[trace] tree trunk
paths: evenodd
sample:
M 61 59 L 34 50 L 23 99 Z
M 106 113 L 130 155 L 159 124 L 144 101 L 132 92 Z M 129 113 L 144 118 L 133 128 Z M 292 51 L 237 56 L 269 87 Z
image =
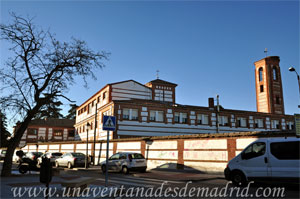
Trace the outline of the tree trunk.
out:
M 9 140 L 9 144 L 7 148 L 7 151 L 5 156 L 3 165 L 1 173 L 2 178 L 3 177 L 9 176 L 11 175 L 12 163 L 12 159 L 14 152 L 16 148 L 19 144 L 21 139 L 31 120 L 37 112 L 39 109 L 38 105 L 37 107 L 36 105 L 32 110 L 28 112 L 27 116 L 16 131 L 14 136 Z

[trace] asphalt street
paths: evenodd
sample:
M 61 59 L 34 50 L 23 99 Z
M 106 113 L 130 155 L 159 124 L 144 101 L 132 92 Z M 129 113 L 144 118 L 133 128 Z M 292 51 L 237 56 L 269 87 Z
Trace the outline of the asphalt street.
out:
M 250 183 L 249 186 L 244 188 L 236 187 L 226 181 L 222 175 L 203 174 L 187 172 L 152 170 L 145 173 L 131 173 L 127 175 L 119 173 L 109 173 L 109 186 L 116 188 L 118 188 L 118 194 L 109 198 L 299 198 L 299 186 L 297 185 L 278 183 Z M 14 169 L 12 177 L 1 178 L 1 198 L 14 198 L 10 190 L 14 187 L 44 187 L 44 185 L 39 183 L 39 172 L 31 172 L 31 174 L 19 175 L 16 169 L 16 165 L 12 168 Z M 105 176 L 101 171 L 99 167 L 94 167 L 87 170 L 83 168 L 74 169 L 60 168 L 60 172 L 59 176 L 55 176 L 52 180 L 50 187 L 56 187 L 60 188 L 60 181 L 62 178 L 69 179 L 84 177 L 91 177 L 95 178 L 95 182 L 91 183 L 90 188 L 104 188 L 105 182 Z M 54 198 L 62 198 L 62 195 L 57 194 Z M 95 198 L 101 198 L 98 193 Z M 93 198 L 92 194 L 87 198 L 92 198 Z M 40 194 L 37 198 L 42 198 Z M 23 196 L 22 198 L 27 198 Z

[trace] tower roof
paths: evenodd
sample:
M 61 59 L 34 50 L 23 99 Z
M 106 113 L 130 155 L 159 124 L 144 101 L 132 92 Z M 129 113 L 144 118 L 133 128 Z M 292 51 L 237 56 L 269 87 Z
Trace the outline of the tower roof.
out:
M 153 80 L 147 83 L 147 84 L 151 83 L 152 84 L 161 84 L 175 86 L 175 87 L 178 85 L 164 80 L 158 79 L 154 79 L 156 80 Z

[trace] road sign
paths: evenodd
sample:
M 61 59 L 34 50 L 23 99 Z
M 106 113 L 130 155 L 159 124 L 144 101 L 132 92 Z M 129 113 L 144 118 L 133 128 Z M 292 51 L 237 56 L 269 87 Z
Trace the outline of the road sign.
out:
M 103 121 L 103 130 L 105 130 L 114 131 L 116 127 L 116 117 L 114 116 L 104 116 Z

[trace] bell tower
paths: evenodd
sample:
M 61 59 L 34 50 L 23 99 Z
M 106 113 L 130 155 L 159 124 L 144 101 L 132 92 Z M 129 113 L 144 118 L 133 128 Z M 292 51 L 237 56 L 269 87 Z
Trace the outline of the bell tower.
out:
M 255 73 L 256 95 L 257 111 L 262 112 L 276 114 L 284 114 L 284 104 L 282 87 L 282 83 L 280 69 L 279 65 L 280 59 L 278 56 L 268 56 L 254 63 L 255 67 Z

